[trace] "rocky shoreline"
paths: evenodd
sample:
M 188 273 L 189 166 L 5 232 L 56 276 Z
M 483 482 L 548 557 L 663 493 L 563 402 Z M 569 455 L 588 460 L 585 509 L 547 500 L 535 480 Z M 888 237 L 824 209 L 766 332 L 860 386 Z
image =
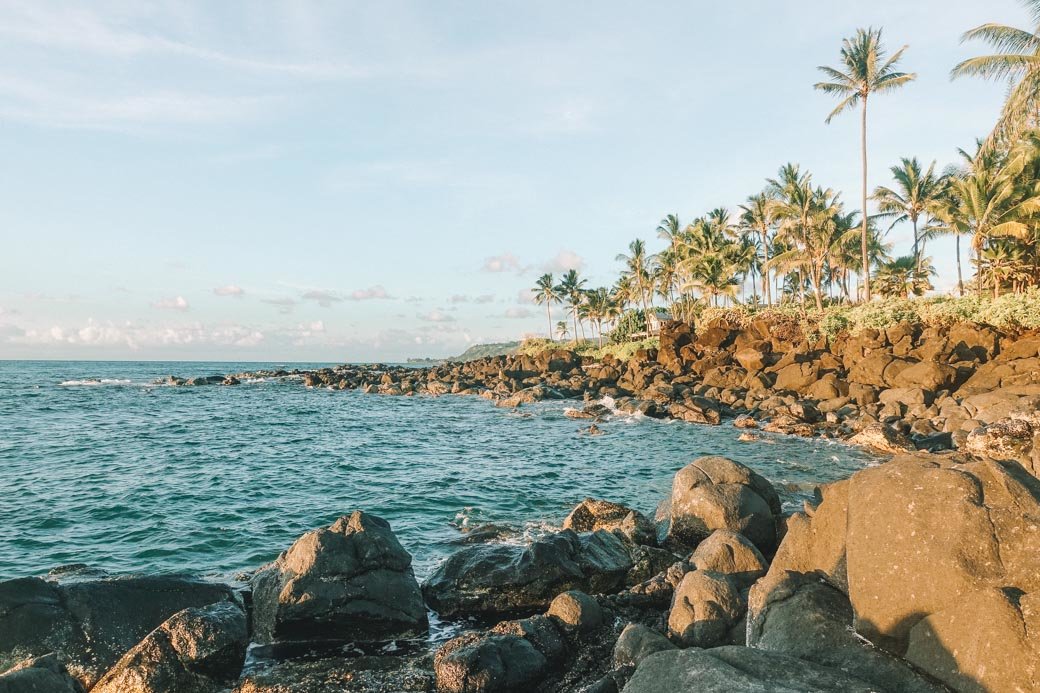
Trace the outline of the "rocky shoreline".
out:
M 796 330 L 766 324 L 737 327 L 718 323 L 697 328 L 672 323 L 662 332 L 660 350 L 641 352 L 629 361 L 585 361 L 564 350 L 427 368 L 350 366 L 299 373 L 267 372 L 168 381 L 174 385 L 235 384 L 249 377 L 299 377 L 309 386 L 389 394 L 474 394 L 509 408 L 544 399 L 582 398 L 570 415 L 594 421 L 605 414 L 604 397 L 621 410 L 712 425 L 731 418 L 741 428 L 842 438 L 895 454 L 892 460 L 819 488 L 800 513 L 785 515 L 773 486 L 750 468 L 724 457 L 699 457 L 678 471 L 654 518 L 613 500 L 585 499 L 563 520 L 559 530 L 525 544 L 501 541 L 493 527 L 472 529 L 465 543 L 420 584 L 412 571 L 410 554 L 383 519 L 358 510 L 300 537 L 275 560 L 230 586 L 183 575 L 110 576 L 79 566 L 0 583 L 0 693 L 36 691 L 268 693 L 350 691 L 655 693 L 663 691 L 1023 691 L 1040 689 L 1040 486 L 1036 432 L 1040 430 L 1040 335 L 1007 335 L 975 325 L 939 329 L 908 326 L 810 342 Z M 462 624 L 462 634 L 442 643 L 428 637 L 432 618 Z

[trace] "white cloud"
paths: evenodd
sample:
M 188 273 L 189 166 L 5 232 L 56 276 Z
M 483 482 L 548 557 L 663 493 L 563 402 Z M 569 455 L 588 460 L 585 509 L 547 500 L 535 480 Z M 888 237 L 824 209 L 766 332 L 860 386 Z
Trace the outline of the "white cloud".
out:
M 249 347 L 256 346 L 265 340 L 265 334 L 258 329 L 240 325 L 221 325 L 208 327 L 198 323 L 191 325 L 161 325 L 139 324 L 131 322 L 119 323 L 89 320 L 86 324 L 79 327 L 66 327 L 55 325 L 48 328 L 26 329 L 22 335 L 8 338 L 8 342 L 31 345 L 75 345 L 91 347 L 126 347 L 133 350 L 148 348 L 174 346 L 218 346 Z
M 225 285 L 227 286 L 218 287 L 213 289 L 213 293 L 218 296 L 227 297 L 242 297 L 246 292 L 240 287 L 236 285 Z
M 182 296 L 179 295 L 175 297 L 163 298 L 153 303 L 152 307 L 163 310 L 172 310 L 184 312 L 189 310 L 190 307 L 188 301 Z
M 518 258 L 510 252 L 506 252 L 499 255 L 486 258 L 483 265 L 483 271 L 496 273 L 513 271 L 521 273 L 522 269 Z
M 352 292 L 348 298 L 355 301 L 391 299 L 392 297 L 382 285 L 375 285 L 366 289 L 359 289 Z
M 583 269 L 585 263 L 583 258 L 573 251 L 567 250 L 561 250 L 557 255 L 543 264 L 543 268 L 546 272 L 557 273 L 562 273 L 572 269 L 579 271 Z
M 466 303 L 483 304 L 494 302 L 494 296 L 491 294 L 485 294 L 473 296 L 457 294 L 450 297 L 449 296 L 448 303 L 453 305 Z
M 510 307 L 504 313 L 503 317 L 510 319 L 522 319 L 531 317 L 534 314 L 526 308 Z
M 441 323 L 448 322 L 455 322 L 455 317 L 436 309 L 429 312 L 429 313 L 417 315 L 418 319 L 430 322 L 437 322 Z

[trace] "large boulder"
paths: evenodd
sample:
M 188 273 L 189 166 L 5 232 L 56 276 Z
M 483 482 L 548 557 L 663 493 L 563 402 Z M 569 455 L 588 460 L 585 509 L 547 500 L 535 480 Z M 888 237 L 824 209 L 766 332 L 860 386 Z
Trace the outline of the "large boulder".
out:
M 903 661 L 872 646 L 853 633 L 853 608 L 844 593 L 815 574 L 786 573 L 776 579 L 759 581 L 750 591 L 747 646 L 801 658 L 822 665 L 835 668 L 877 685 L 879 689 L 893 693 L 941 693 L 942 687 L 922 677 Z
M 262 643 L 276 640 L 321 639 L 379 640 L 417 635 L 426 631 L 428 624 L 425 606 L 411 566 L 411 555 L 400 545 L 386 520 L 358 511 L 339 519 L 329 527 L 309 532 L 301 537 L 273 563 L 260 570 L 252 579 L 254 612 L 253 621 L 254 638 Z
M 623 505 L 602 500 L 587 498 L 572 510 L 563 523 L 563 529 L 571 529 L 577 532 L 592 532 L 600 529 L 617 531 L 636 544 L 656 545 L 656 528 L 653 522 L 643 514 Z
M 744 616 L 746 605 L 735 585 L 723 574 L 696 570 L 687 573 L 675 590 L 668 618 L 668 628 L 672 637 L 685 646 L 710 647 L 724 643 L 730 631 Z
M 920 388 L 931 391 L 951 389 L 957 378 L 957 370 L 951 366 L 933 361 L 922 361 L 902 369 L 892 379 L 892 385 L 897 388 Z
M 747 538 L 765 554 L 772 554 L 777 544 L 777 521 L 781 514 L 780 500 L 775 490 L 767 480 L 746 466 L 723 457 L 701 457 L 679 471 L 674 477 L 668 510 L 667 540 L 674 545 L 695 546 L 717 529 L 726 529 L 738 532 Z
M 1040 477 L 1040 420 L 1034 415 L 1029 416 L 1006 418 L 976 429 L 968 435 L 962 447 L 964 451 L 979 457 L 1000 461 L 1015 460 L 1035 476 Z
M 910 451 L 914 449 L 912 442 L 904 435 L 887 424 L 879 422 L 873 422 L 866 426 L 847 441 L 851 444 L 869 447 L 879 452 L 893 454 Z
M 195 693 L 218 693 L 237 679 L 241 670 L 249 638 L 244 610 L 232 602 L 222 602 L 206 607 L 186 609 L 174 615 L 136 645 L 91 689 L 91 693 L 165 693 L 169 691 L 191 691 Z
M 603 530 L 581 535 L 571 530 L 564 530 L 522 546 L 513 544 L 488 544 L 469 546 L 457 551 L 441 564 L 423 584 L 423 594 L 430 606 L 443 617 L 473 614 L 505 614 L 525 611 L 532 612 L 545 609 L 556 595 L 566 590 L 577 589 L 590 593 L 606 593 L 620 590 L 633 563 L 627 545 L 613 533 Z
M 218 602 L 236 600 L 229 586 L 199 580 L 190 576 L 131 576 L 111 577 L 92 572 L 82 571 L 52 576 L 48 579 L 22 578 L 0 583 L 0 670 L 5 670 L 24 660 L 54 652 L 71 674 L 88 689 L 128 651 L 149 633 L 177 612 L 186 608 L 206 606 Z
M 826 492 L 812 516 L 796 515 L 788 522 L 788 532 L 764 581 L 777 583 L 780 571 L 816 572 L 850 596 L 856 631 L 879 647 L 906 658 L 925 673 L 961 690 L 1008 690 L 1040 688 L 1036 662 L 1040 661 L 1036 631 L 1036 597 L 1040 584 L 1040 481 L 1013 461 L 968 461 L 962 456 L 904 455 L 880 466 L 863 470 Z M 975 680 L 976 689 L 964 683 L 967 679 Z
M 684 691 L 695 691 L 699 693 L 804 693 L 811 691 L 818 693 L 877 693 L 877 687 L 873 684 L 836 669 L 819 665 L 802 659 L 765 651 L 736 646 L 726 646 L 706 650 L 695 648 L 654 653 L 643 659 L 624 688 L 622 693 L 660 693 Z

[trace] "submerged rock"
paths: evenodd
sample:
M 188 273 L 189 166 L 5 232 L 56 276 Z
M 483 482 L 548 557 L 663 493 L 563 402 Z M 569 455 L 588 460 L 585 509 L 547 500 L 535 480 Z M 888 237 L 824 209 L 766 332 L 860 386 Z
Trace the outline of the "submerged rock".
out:
M 262 643 L 277 639 L 345 639 L 366 641 L 415 636 L 425 632 L 428 626 L 426 610 L 411 565 L 411 556 L 400 544 L 385 520 L 360 511 L 339 519 L 328 528 L 311 531 L 301 537 L 273 563 L 259 571 L 252 580 L 254 612 L 253 621 L 254 637 Z
M 429 605 L 443 617 L 471 614 L 503 614 L 544 609 L 562 591 L 577 589 L 592 593 L 605 593 L 620 590 L 633 563 L 628 548 L 616 535 L 603 529 L 581 536 L 570 529 L 536 540 L 526 546 L 507 544 L 490 544 L 470 546 L 457 551 L 439 566 L 423 585 L 423 593 Z

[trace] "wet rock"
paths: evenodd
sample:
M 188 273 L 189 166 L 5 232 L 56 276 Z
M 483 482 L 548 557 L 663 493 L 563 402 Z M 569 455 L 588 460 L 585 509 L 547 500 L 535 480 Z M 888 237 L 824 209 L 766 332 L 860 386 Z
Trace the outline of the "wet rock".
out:
M 395 656 L 385 653 L 377 655 L 322 657 L 318 659 L 307 657 L 265 662 L 244 672 L 232 693 L 342 693 L 347 690 L 368 693 L 428 693 L 435 689 L 432 657 Z
M 339 519 L 328 528 L 311 531 L 301 537 L 273 563 L 260 570 L 253 578 L 254 636 L 261 643 L 277 639 L 327 639 L 378 640 L 419 635 L 427 630 L 427 618 L 425 606 L 411 567 L 411 556 L 400 544 L 385 520 L 360 511 Z
M 635 544 L 656 545 L 656 528 L 652 521 L 641 513 L 623 505 L 602 500 L 587 498 L 572 510 L 563 523 L 563 529 L 571 529 L 577 532 L 591 532 L 601 529 L 618 531 Z
M 693 569 L 703 571 L 725 574 L 741 589 L 749 587 L 759 578 L 767 573 L 768 563 L 757 548 L 748 540 L 740 534 L 731 530 L 720 529 L 714 531 L 709 537 L 699 544 L 688 560 Z
M 0 662 L 15 662 L 55 652 L 73 677 L 88 689 L 129 650 L 150 632 L 175 613 L 189 607 L 200 607 L 222 601 L 234 601 L 233 591 L 227 586 L 201 581 L 189 576 L 135 576 L 107 577 L 91 571 L 68 571 L 51 579 L 25 578 L 0 582 Z
M 624 628 L 615 645 L 613 653 L 613 665 L 617 668 L 628 666 L 636 666 L 648 656 L 656 652 L 674 650 L 678 649 L 666 636 L 646 626 L 640 624 L 630 623 Z
M 833 668 L 826 667 L 793 657 L 739 646 L 727 646 L 704 650 L 696 648 L 654 653 L 643 659 L 622 693 L 660 693 L 676 691 L 696 691 L 702 693 L 766 692 L 771 693 L 804 693 L 808 691 L 823 693 L 877 693 L 876 686 Z
M 447 642 L 435 655 L 434 662 L 437 689 L 446 693 L 491 693 L 499 691 L 513 691 L 536 684 L 544 678 L 548 671 L 548 661 L 527 640 L 513 635 L 496 635 L 486 636 L 470 633 Z
M 890 426 L 880 422 L 869 424 L 848 440 L 852 444 L 872 448 L 880 452 L 896 454 L 897 453 L 911 451 L 914 447 L 910 440 Z
M 734 584 L 723 574 L 697 570 L 687 573 L 675 591 L 668 617 L 668 626 L 670 634 L 685 646 L 710 647 L 724 643 L 729 632 L 743 616 L 747 607 Z
M 117 664 L 91 689 L 92 693 L 165 693 L 169 691 L 217 692 L 225 689 L 238 678 L 244 658 L 248 639 L 245 613 L 236 603 L 222 602 L 211 606 L 182 610 L 166 621 L 123 656 Z
M 466 547 L 456 552 L 440 565 L 423 585 L 423 593 L 429 605 L 442 616 L 449 617 L 467 614 L 499 614 L 543 610 L 562 590 L 579 589 L 591 593 L 608 593 L 620 590 L 633 563 L 626 545 L 613 533 L 602 530 L 580 536 L 572 530 L 565 530 L 521 546 L 510 544 L 491 544 Z
M 771 554 L 777 543 L 776 520 L 781 514 L 779 497 L 769 482 L 746 466 L 723 457 L 702 457 L 680 470 L 674 477 L 668 512 L 669 524 L 667 534 L 668 542 L 681 545 L 695 546 L 717 529 L 728 529 L 741 533 L 755 544 L 763 553 Z

